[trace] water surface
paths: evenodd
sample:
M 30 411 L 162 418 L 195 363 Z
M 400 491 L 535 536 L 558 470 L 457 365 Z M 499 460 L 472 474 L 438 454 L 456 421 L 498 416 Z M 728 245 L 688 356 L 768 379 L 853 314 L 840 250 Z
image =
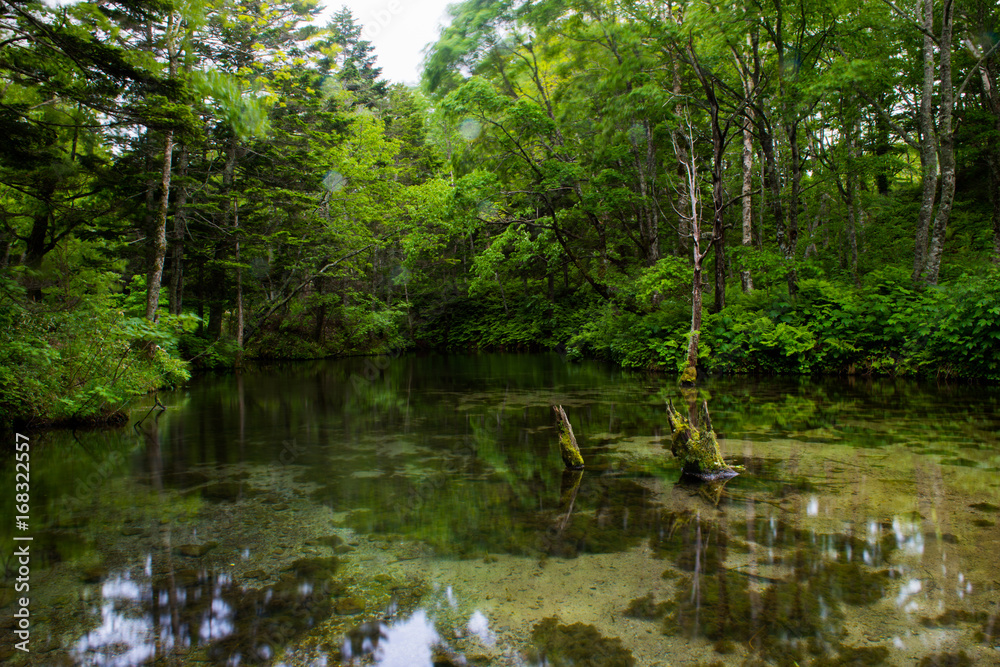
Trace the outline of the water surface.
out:
M 32 435 L 31 654 L 12 648 L 14 562 L 8 558 L 0 612 L 0 660 L 18 665 L 685 665 L 999 664 L 1000 585 L 1000 393 L 996 388 L 920 384 L 888 380 L 712 379 L 695 394 L 684 394 L 666 377 L 615 370 L 595 363 L 567 364 L 557 355 L 504 355 L 356 359 L 280 365 L 230 376 L 200 378 L 183 389 L 158 395 L 167 410 L 160 413 L 150 400 L 134 407 L 128 427 Z M 747 470 L 725 484 L 698 485 L 682 480 L 667 443 L 664 402 L 687 403 L 707 399 L 724 455 Z M 566 407 L 588 466 L 578 474 L 562 470 L 552 405 Z M 0 485 L 4 498 L 13 496 L 12 456 L 5 456 Z M 12 520 L 0 527 L 9 546 Z

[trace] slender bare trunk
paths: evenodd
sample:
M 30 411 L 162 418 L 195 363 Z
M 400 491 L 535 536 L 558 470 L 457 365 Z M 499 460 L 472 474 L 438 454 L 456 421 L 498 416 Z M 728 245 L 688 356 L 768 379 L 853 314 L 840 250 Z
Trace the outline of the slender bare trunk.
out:
M 183 288 L 184 239 L 186 232 L 187 203 L 188 191 L 187 185 L 182 181 L 176 192 L 174 221 L 171 239 L 172 248 L 171 267 L 171 281 L 169 297 L 169 313 L 174 314 L 182 313 Z M 177 171 L 180 178 L 186 177 L 189 159 L 187 146 L 182 145 L 179 150 Z
M 922 175 L 922 195 L 915 236 L 915 249 L 912 280 L 916 281 L 920 279 L 925 268 L 929 230 L 934 208 L 937 186 L 937 154 L 932 102 L 933 102 L 935 72 L 933 28 L 933 0 L 923 0 L 922 23 L 925 32 L 923 40 L 923 78 L 918 123 L 920 135 L 920 156 Z
M 740 71 L 747 105 L 742 124 L 742 178 L 741 199 L 742 243 L 745 253 L 749 253 L 752 247 L 753 213 L 753 200 L 752 196 L 753 186 L 753 124 L 754 114 L 751 103 L 756 93 L 756 82 L 749 72 Z M 753 289 L 753 282 L 751 273 L 749 269 L 744 268 L 741 272 L 741 285 L 743 293 L 751 293 Z M 747 36 L 747 41 L 752 54 L 757 52 L 756 33 L 751 31 Z
M 150 235 L 150 246 L 147 282 L 146 318 L 150 320 L 155 319 L 159 301 L 163 267 L 167 249 L 166 236 L 166 227 L 169 203 L 169 191 L 171 178 L 172 158 L 174 139 L 173 130 L 168 130 L 164 142 L 164 155 L 160 182 L 161 194 L 160 202 Z
M 234 199 L 234 222 L 233 226 L 235 234 L 235 252 L 237 297 L 236 307 L 237 311 L 236 333 L 237 353 L 237 365 L 239 365 L 242 357 L 242 349 L 244 341 L 244 311 L 242 269 L 240 265 L 240 244 L 239 221 L 239 211 L 238 202 Z
M 692 45 L 688 44 L 687 52 L 695 73 L 701 85 L 710 113 L 713 151 L 712 164 L 713 242 L 715 253 L 714 309 L 717 313 L 725 308 L 725 228 L 723 223 L 724 201 L 723 179 L 725 139 L 719 119 L 720 107 L 715 88 L 715 81 L 710 74 L 700 63 Z
M 713 242 L 715 254 L 714 312 L 721 312 L 725 307 L 726 269 L 724 211 L 723 170 L 724 166 L 724 140 L 718 120 L 718 106 L 713 96 L 712 114 L 713 118 L 713 166 L 712 170 L 713 192 Z
M 954 103 L 954 88 L 952 78 L 952 52 L 954 0 L 943 0 L 941 36 L 939 46 L 941 91 L 939 108 L 939 147 L 941 170 L 941 193 L 930 242 L 925 273 L 927 284 L 937 285 L 946 231 L 953 205 L 956 186 L 956 166 L 952 122 Z
M 697 379 L 698 352 L 702 317 L 702 263 L 706 253 L 702 253 L 700 242 L 701 238 L 697 164 L 694 154 L 693 137 L 694 131 L 689 122 L 686 136 L 679 132 L 673 135 L 674 150 L 684 171 L 684 178 L 682 189 L 686 190 L 687 210 L 681 208 L 680 212 L 690 230 L 691 247 L 693 262 L 692 289 L 692 320 L 684 368 L 680 377 L 680 383 L 693 386 Z M 681 154 L 685 155 L 685 161 L 681 161 Z
M 990 165 L 990 198 L 992 206 L 992 216 L 994 240 L 994 254 L 992 259 L 995 264 L 1000 264 L 1000 149 L 994 145 L 991 149 Z M 1000 122 L 998 122 L 997 130 L 1000 134 Z
M 678 218 L 678 237 L 680 249 L 682 253 L 688 248 L 688 241 L 691 236 L 690 219 L 684 212 L 688 210 L 690 203 L 688 187 L 681 187 L 678 195 L 677 210 L 681 212 Z M 688 151 L 683 134 L 677 129 L 672 136 L 677 161 L 676 174 L 686 181 L 686 169 L 689 160 Z M 673 66 L 673 92 L 676 98 L 680 99 L 682 88 L 682 81 L 679 61 L 675 60 Z M 679 117 L 683 115 L 683 106 L 679 101 L 675 108 L 675 112 Z
M 798 141 L 798 120 L 786 124 L 786 131 L 788 136 L 792 175 L 790 199 L 787 211 L 787 245 L 785 249 L 785 258 L 789 265 L 787 280 L 789 294 L 794 295 L 797 291 L 797 271 L 795 265 L 795 260 L 798 236 L 798 217 L 801 204 L 801 159 Z

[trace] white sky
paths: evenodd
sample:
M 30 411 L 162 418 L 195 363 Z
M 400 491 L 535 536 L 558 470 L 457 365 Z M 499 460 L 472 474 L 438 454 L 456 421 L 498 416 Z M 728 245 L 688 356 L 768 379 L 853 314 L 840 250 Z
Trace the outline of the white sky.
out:
M 446 20 L 446 7 L 459 0 L 326 0 L 323 21 L 345 5 L 351 9 L 356 21 L 363 26 L 362 38 L 372 42 L 377 60 L 376 65 L 382 67 L 382 78 L 394 82 L 415 85 L 419 82 L 423 59 L 423 48 L 437 40 L 440 28 Z
M 355 18 L 363 27 L 362 37 L 373 43 L 378 66 L 382 67 L 382 78 L 414 86 L 419 82 L 423 59 L 423 48 L 437 40 L 440 28 L 446 19 L 446 6 L 460 0 L 326 0 L 321 20 L 325 25 L 326 19 L 345 5 L 351 9 Z M 50 5 L 60 5 L 71 4 L 80 0 L 43 0 Z

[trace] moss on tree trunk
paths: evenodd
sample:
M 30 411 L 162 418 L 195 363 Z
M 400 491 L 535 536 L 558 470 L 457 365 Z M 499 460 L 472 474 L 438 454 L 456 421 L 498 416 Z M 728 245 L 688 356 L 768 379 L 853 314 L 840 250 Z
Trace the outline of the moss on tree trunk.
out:
M 707 401 L 702 401 L 700 418 L 701 428 L 695 422 L 693 406 L 687 419 L 681 415 L 668 400 L 667 415 L 672 432 L 671 443 L 671 451 L 681 462 L 683 474 L 707 481 L 729 478 L 738 475 L 738 470 L 726 463 L 721 454 L 708 411 Z
M 584 461 L 579 449 L 572 427 L 564 410 L 561 405 L 552 407 L 559 418 L 561 423 L 559 440 L 562 459 L 567 469 L 573 470 L 582 469 L 584 466 Z

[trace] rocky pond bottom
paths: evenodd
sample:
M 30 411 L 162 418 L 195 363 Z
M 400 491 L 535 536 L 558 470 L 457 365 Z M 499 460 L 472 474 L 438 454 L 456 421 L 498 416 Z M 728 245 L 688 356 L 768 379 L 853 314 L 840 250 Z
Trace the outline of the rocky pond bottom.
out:
M 55 432 L 34 436 L 32 488 L 31 653 L 13 648 L 14 566 L 9 559 L 0 605 L 0 661 L 14 665 L 262 665 L 309 666 L 358 665 L 901 665 L 991 665 L 1000 663 L 1000 495 L 997 395 L 903 385 L 718 384 L 705 390 L 725 458 L 746 469 L 739 477 L 712 484 L 687 484 L 670 454 L 661 406 L 672 387 L 646 375 L 624 376 L 596 366 L 564 366 L 557 357 L 498 355 L 452 361 L 389 359 L 372 374 L 359 361 L 332 362 L 203 381 L 187 390 L 159 396 L 169 410 L 144 420 L 140 407 L 128 428 L 72 434 Z M 587 465 L 584 471 L 563 471 L 550 404 L 559 402 L 573 421 Z

